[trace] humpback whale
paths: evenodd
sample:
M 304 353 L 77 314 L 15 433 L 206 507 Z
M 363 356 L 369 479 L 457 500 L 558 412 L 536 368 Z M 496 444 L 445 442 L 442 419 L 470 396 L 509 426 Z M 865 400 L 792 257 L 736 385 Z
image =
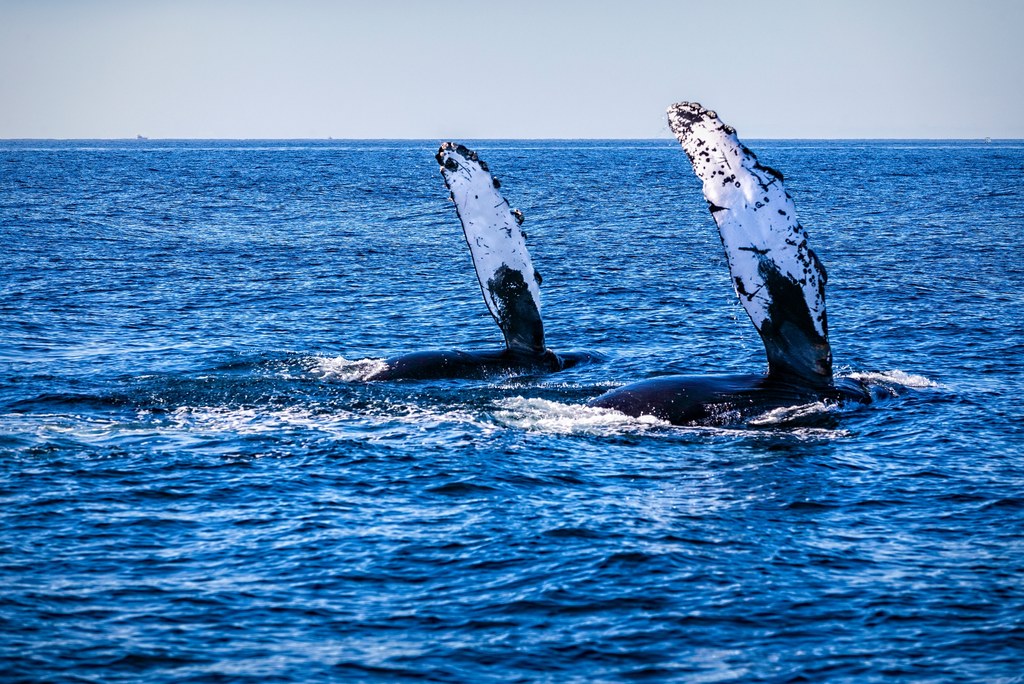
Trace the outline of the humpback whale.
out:
M 773 409 L 816 401 L 871 401 L 867 387 L 853 380 L 833 377 L 825 302 L 826 271 L 808 243 L 807 236 L 796 215 L 793 200 L 783 186 L 783 174 L 759 162 L 757 156 L 740 142 L 734 129 L 721 121 L 716 113 L 696 103 L 682 102 L 668 108 L 668 122 L 703 185 L 703 193 L 724 247 L 735 292 L 762 339 L 769 367 L 766 375 L 696 376 L 665 376 L 629 384 L 591 400 L 593 406 L 615 409 L 632 416 L 651 415 L 675 424 L 700 424 L 730 422 Z
M 463 228 L 486 306 L 503 334 L 506 344 L 505 349 L 473 352 L 453 350 L 415 352 L 385 359 L 385 368 L 371 375 L 369 380 L 470 378 L 506 373 L 547 373 L 565 369 L 591 357 L 584 353 L 557 354 L 546 348 L 540 308 L 540 275 L 535 270 L 527 250 L 522 229 L 523 215 L 518 209 L 513 209 L 499 191 L 501 184 L 475 152 L 460 144 L 444 142 L 435 157 Z

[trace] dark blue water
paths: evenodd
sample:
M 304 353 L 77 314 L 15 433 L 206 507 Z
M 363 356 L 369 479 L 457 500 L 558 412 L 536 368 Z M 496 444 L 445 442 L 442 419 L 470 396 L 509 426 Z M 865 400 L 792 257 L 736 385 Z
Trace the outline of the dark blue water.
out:
M 836 368 L 891 388 L 893 396 L 868 407 L 802 406 L 734 425 L 684 429 L 583 407 L 586 400 L 623 383 L 664 373 L 756 372 L 765 368 L 760 342 L 732 292 L 721 246 L 686 157 L 673 142 L 478 142 L 512 204 L 524 210 L 534 262 L 542 275 L 548 342 L 553 349 L 593 351 L 606 359 L 556 375 L 464 381 L 358 383 L 370 359 L 425 348 L 497 349 L 502 337 L 485 310 L 461 231 L 433 159 L 437 142 L 11 142 L 0 142 L 0 676 L 3 681 L 155 682 L 482 681 L 1019 681 L 1024 667 L 1024 191 L 1024 142 L 751 142 L 763 161 L 783 171 L 810 239 L 829 272 L 829 314 Z

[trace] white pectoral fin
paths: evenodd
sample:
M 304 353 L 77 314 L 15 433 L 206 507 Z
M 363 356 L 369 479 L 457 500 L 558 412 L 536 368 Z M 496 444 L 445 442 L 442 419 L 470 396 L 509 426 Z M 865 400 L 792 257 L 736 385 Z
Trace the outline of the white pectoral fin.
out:
M 522 213 L 511 209 L 499 191 L 500 183 L 491 175 L 487 166 L 475 153 L 462 145 L 448 142 L 441 145 L 437 155 L 446 184 L 450 190 L 466 237 L 486 305 L 502 331 L 509 349 L 527 353 L 541 353 L 545 350 L 543 326 L 540 313 L 539 279 L 530 259 L 521 227 Z
M 719 120 L 716 113 L 693 103 L 678 103 L 668 109 L 669 124 L 691 161 L 695 173 L 703 182 L 703 191 L 725 248 L 736 293 L 762 338 L 767 352 L 770 374 L 793 376 L 812 382 L 831 381 L 831 354 L 828 342 L 824 290 L 826 274 L 817 257 L 808 245 L 805 231 L 798 222 L 793 202 L 784 188 L 782 174 L 759 163 L 755 154 L 739 142 L 734 129 Z

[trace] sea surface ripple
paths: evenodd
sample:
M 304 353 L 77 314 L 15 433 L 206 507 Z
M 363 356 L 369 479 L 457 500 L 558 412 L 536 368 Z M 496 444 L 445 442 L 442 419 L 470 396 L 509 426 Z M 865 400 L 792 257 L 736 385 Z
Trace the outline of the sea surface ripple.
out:
M 1020 682 L 1024 666 L 1024 294 L 1024 143 L 1017 141 L 748 141 L 764 162 L 783 171 L 812 245 L 828 269 L 829 318 L 837 370 L 879 384 L 886 396 L 869 407 L 810 405 L 766 414 L 746 423 L 687 429 L 584 406 L 587 400 L 623 383 L 667 373 L 757 372 L 765 368 L 760 340 L 734 298 L 720 242 L 685 156 L 672 141 L 468 141 L 496 173 L 511 204 L 523 210 L 534 263 L 541 273 L 548 344 L 554 349 L 590 351 L 602 359 L 556 375 L 425 382 L 360 382 L 381 357 L 427 348 L 492 349 L 502 341 L 482 302 L 462 233 L 433 159 L 438 141 L 0 141 L 0 682 L 653 681 L 720 682 L 859 681 Z

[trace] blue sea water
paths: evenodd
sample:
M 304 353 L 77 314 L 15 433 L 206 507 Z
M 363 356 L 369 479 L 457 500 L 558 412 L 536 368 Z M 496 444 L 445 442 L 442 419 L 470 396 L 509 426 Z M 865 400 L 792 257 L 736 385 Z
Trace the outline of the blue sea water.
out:
M 732 292 L 722 249 L 688 161 L 674 141 L 479 141 L 472 143 L 525 215 L 530 249 L 542 275 L 548 346 L 595 353 L 603 359 L 556 375 L 424 382 L 359 382 L 375 358 L 427 348 L 495 349 L 502 339 L 483 304 L 461 230 L 433 158 L 438 141 L 0 141 L 0 680 L 77 682 L 576 681 L 796 682 L 801 681 L 1020 682 L 1024 666 L 1024 191 L 1024 141 L 748 141 L 764 162 L 783 171 L 810 241 L 829 271 L 828 307 L 836 368 L 890 389 L 891 396 L 866 407 L 805 405 L 734 424 L 686 429 L 585 407 L 585 401 L 621 384 L 665 373 L 759 372 L 765 366 L 761 344 Z

